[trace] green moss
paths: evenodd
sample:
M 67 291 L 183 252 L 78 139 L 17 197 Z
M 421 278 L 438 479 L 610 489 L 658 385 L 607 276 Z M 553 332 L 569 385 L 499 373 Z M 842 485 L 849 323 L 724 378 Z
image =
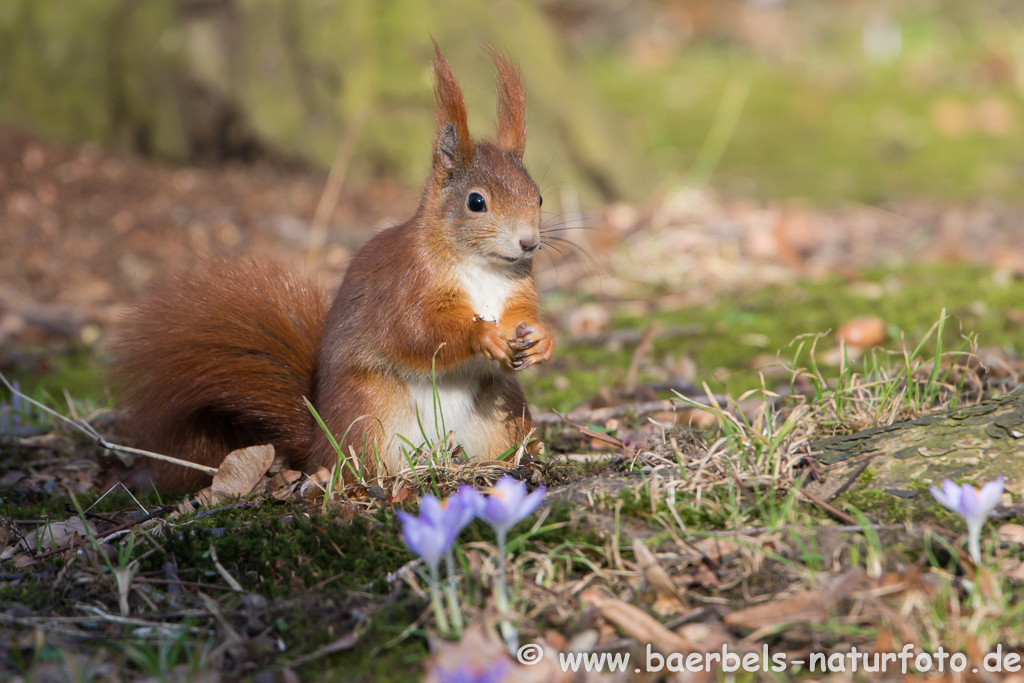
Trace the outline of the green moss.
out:
M 426 642 L 417 634 L 400 637 L 429 607 L 409 594 L 395 598 L 385 576 L 413 558 L 399 538 L 396 517 L 386 510 L 371 518 L 343 519 L 334 515 L 307 517 L 298 507 L 287 513 L 280 504 L 265 503 L 257 506 L 226 506 L 207 515 L 196 514 L 176 519 L 159 537 L 140 536 L 132 552 L 139 561 L 139 576 L 163 575 L 164 564 L 172 560 L 182 581 L 224 584 L 210 557 L 210 545 L 215 546 L 219 563 L 247 590 L 269 597 L 259 610 L 286 647 L 285 654 L 266 652 L 266 664 L 286 665 L 289 661 L 313 653 L 355 629 L 363 646 L 315 659 L 319 680 L 408 680 L 422 676 L 421 662 L 428 653 Z M 178 664 L 210 665 L 195 657 L 203 654 L 203 641 L 188 637 L 156 643 L 129 638 L 115 639 L 106 644 L 118 658 L 145 672 L 154 667 L 168 670 Z M 18 584 L 0 583 L 0 602 L 20 604 L 37 613 L 72 613 L 76 600 L 65 597 L 59 587 L 72 588 L 72 583 L 54 584 L 52 573 L 59 562 L 51 561 L 42 576 L 28 576 Z M 246 614 L 245 595 L 226 593 L 216 596 L 226 614 Z
M 909 481 L 900 485 L 901 491 L 899 496 L 886 492 L 858 485 L 838 496 L 832 503 L 841 509 L 856 508 L 879 524 L 933 524 L 939 528 L 951 529 L 964 528 L 964 519 L 959 514 L 944 507 L 935 500 L 930 491 L 931 484 L 921 481 Z M 873 479 L 868 469 L 860 478 L 860 484 L 870 483 Z
M 881 285 L 884 295 L 877 299 L 865 295 L 863 289 L 834 276 L 815 281 L 801 281 L 753 291 L 725 295 L 707 306 L 656 311 L 644 316 L 618 316 L 612 320 L 615 329 L 640 329 L 654 320 L 666 327 L 693 325 L 701 331 L 684 338 L 656 338 L 649 360 L 651 365 L 662 366 L 668 357 L 690 356 L 696 362 L 699 381 L 706 381 L 713 391 L 727 391 L 735 395 L 760 386 L 759 367 L 751 359 L 767 356 L 790 360 L 797 346 L 792 343 L 798 336 L 832 332 L 852 317 L 879 315 L 889 324 L 889 339 L 883 348 L 899 351 L 901 333 L 912 350 L 939 318 L 943 307 L 954 318 L 945 325 L 943 348 L 950 351 L 965 347 L 964 335 L 976 335 L 981 345 L 1020 350 L 1022 326 L 995 312 L 1016 308 L 1024 297 L 1024 281 L 996 282 L 988 266 L 971 264 L 935 264 L 871 269 L 862 275 L 863 282 Z M 542 409 L 567 410 L 595 394 L 598 389 L 623 383 L 633 348 L 612 351 L 589 344 L 559 346 L 554 362 L 523 374 L 530 402 Z M 837 345 L 831 333 L 818 344 L 818 362 L 825 350 Z M 659 377 L 641 370 L 640 381 L 656 381 Z M 934 353 L 934 344 L 925 349 L 924 358 Z
M 80 514 L 64 487 L 19 489 L 15 486 L 0 488 L 0 515 L 19 520 L 42 520 L 63 521 Z M 97 514 L 108 515 L 127 509 L 137 509 L 136 500 L 149 509 L 158 506 L 156 494 L 136 495 L 134 499 L 123 490 L 119 489 L 106 494 L 96 493 L 77 494 L 76 499 L 81 508 Z
M 392 683 L 422 681 L 424 673 L 424 661 L 429 653 L 425 639 L 415 636 L 400 639 L 400 635 L 417 616 L 407 613 L 402 615 L 386 614 L 377 619 L 361 636 L 363 645 L 330 657 L 327 666 L 322 666 L 322 674 L 318 671 L 317 680 L 342 682 L 357 681 Z
M 860 485 L 854 486 L 836 498 L 832 504 L 842 510 L 856 509 L 863 513 L 870 519 L 882 525 L 920 522 L 926 520 L 944 522 L 949 521 L 944 509 L 937 506 L 928 492 L 928 485 L 922 482 L 907 482 L 901 496 Z M 869 468 L 860 477 L 859 484 L 867 484 L 875 479 Z
M 45 613 L 52 610 L 61 614 L 73 614 L 73 605 L 66 604 L 61 593 L 55 590 L 52 574 L 38 580 L 26 579 L 16 583 L 8 581 L 0 582 L 0 603 L 7 605 L 19 605 L 35 613 Z
M 210 544 L 216 545 L 218 559 L 246 589 L 270 596 L 279 596 L 314 586 L 329 579 L 334 589 L 357 588 L 379 594 L 388 591 L 384 576 L 413 558 L 399 538 L 395 517 L 383 514 L 373 519 L 357 517 L 347 522 L 331 516 L 309 518 L 297 510 L 286 521 L 278 514 L 261 519 L 248 519 L 230 510 L 204 519 L 202 525 L 178 526 L 159 541 L 167 555 L 153 555 L 145 560 L 144 569 L 157 570 L 171 555 L 176 559 L 182 572 L 200 581 L 216 572 L 209 554 Z

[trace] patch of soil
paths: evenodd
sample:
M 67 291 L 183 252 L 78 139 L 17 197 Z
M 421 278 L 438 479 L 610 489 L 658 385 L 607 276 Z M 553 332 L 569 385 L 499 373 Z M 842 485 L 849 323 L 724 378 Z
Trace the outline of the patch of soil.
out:
M 103 326 L 115 318 L 121 306 L 142 296 L 154 274 L 192 262 L 201 255 L 258 252 L 296 261 L 304 257 L 310 245 L 312 220 L 324 186 L 325 174 L 263 163 L 248 167 L 234 162 L 219 166 L 177 168 L 151 160 L 104 151 L 95 146 L 61 144 L 0 123 L 0 328 L 0 343 L 35 341 L 48 335 L 73 336 L 91 323 Z M 327 245 L 310 270 L 331 285 L 336 284 L 350 253 L 378 224 L 401 221 L 415 209 L 416 194 L 391 182 L 381 181 L 343 193 L 328 221 Z

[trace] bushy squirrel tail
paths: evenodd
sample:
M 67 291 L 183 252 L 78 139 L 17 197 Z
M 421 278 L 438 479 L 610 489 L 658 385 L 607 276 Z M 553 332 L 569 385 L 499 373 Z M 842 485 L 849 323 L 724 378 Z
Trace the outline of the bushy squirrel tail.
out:
M 311 446 L 315 425 L 302 397 L 313 398 L 318 350 L 328 302 L 322 287 L 272 261 L 250 258 L 207 261 L 169 276 L 119 325 L 110 375 L 133 442 L 140 448 L 215 467 L 234 449 L 262 443 L 274 443 L 277 455 L 289 462 L 302 462 Z M 137 481 L 150 477 L 165 491 L 194 490 L 207 484 L 210 478 L 194 470 L 153 461 Z

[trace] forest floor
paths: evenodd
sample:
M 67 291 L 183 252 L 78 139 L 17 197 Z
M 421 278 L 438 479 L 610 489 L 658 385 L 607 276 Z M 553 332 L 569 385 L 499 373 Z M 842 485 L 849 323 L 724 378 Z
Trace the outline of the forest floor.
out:
M 673 672 L 687 655 L 729 652 L 757 660 L 742 680 L 785 680 L 818 661 L 817 680 L 877 679 L 852 653 L 914 653 L 909 675 L 924 677 L 937 651 L 963 655 L 966 671 L 949 673 L 960 660 L 946 658 L 944 680 L 991 680 L 990 654 L 1023 655 L 1024 513 L 1020 478 L 1008 476 L 1005 493 L 984 532 L 978 562 L 964 553 L 964 522 L 928 494 L 933 478 L 882 479 L 884 454 L 835 463 L 816 460 L 819 440 L 1001 398 L 1020 387 L 1024 304 L 1024 213 L 1016 206 L 915 204 L 818 209 L 804 203 L 721 199 L 705 188 L 680 186 L 645 207 L 617 204 L 580 215 L 549 216 L 579 248 L 544 250 L 536 274 L 559 345 L 555 360 L 523 377 L 547 447 L 544 459 L 470 470 L 448 464 L 370 486 L 333 490 L 326 479 L 281 472 L 234 491 L 241 499 L 164 501 L 104 487 L 101 462 L 111 457 L 87 438 L 4 392 L 0 469 L 0 673 L 26 680 L 421 680 L 429 668 L 436 680 L 459 680 L 452 671 L 506 667 L 504 680 L 711 680 L 723 675 L 721 659 L 708 671 Z M 46 140 L 0 124 L 0 371 L 34 398 L 116 440 L 117 425 L 100 367 L 116 317 L 160 274 L 206 254 L 271 253 L 334 287 L 354 249 L 379 226 L 399 221 L 415 209 L 415 193 L 388 183 L 343 190 L 334 206 L 322 206 L 324 176 L 296 168 L 231 166 L 184 169 Z M 547 484 L 546 506 L 511 532 L 507 558 L 520 644 L 539 643 L 540 663 L 514 664 L 497 636 L 495 534 L 478 520 L 464 531 L 457 554 L 465 635 L 455 639 L 435 620 L 414 557 L 403 544 L 395 509 L 414 511 L 422 493 L 449 494 L 461 480 L 486 488 L 505 470 L 531 485 Z M 566 673 L 557 666 L 559 653 L 631 653 L 634 665 L 619 673 Z M 946 463 L 965 473 L 952 445 Z M 888 679 L 903 678 L 893 658 Z

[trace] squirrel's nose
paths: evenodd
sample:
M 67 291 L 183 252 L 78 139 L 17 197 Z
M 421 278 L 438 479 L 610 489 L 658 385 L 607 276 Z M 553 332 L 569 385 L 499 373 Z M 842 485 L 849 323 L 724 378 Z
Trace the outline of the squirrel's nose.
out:
M 536 250 L 539 246 L 539 235 L 530 235 L 532 236 L 520 238 L 519 243 L 524 252 L 530 253 Z

